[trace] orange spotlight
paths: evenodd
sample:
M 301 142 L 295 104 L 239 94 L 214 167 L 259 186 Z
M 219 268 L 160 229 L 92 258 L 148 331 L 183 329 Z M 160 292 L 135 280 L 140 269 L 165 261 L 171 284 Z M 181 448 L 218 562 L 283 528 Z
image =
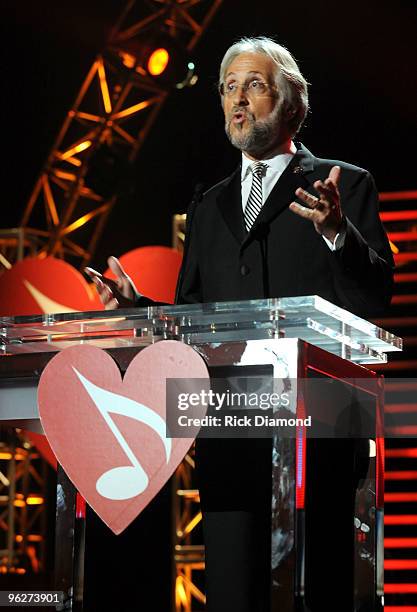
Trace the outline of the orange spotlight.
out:
M 26 502 L 29 505 L 40 505 L 44 503 L 44 498 L 40 496 L 32 495 L 31 495 L 27 497 Z
M 181 89 L 195 84 L 197 77 L 194 73 L 195 65 L 189 55 L 189 51 L 168 31 L 155 31 L 147 33 L 146 37 L 134 37 L 128 40 L 122 41 L 122 47 L 119 51 L 119 56 L 126 67 L 134 70 L 142 76 L 152 78 L 166 90 L 173 87 Z
M 166 48 L 158 48 L 152 52 L 148 60 L 147 67 L 148 72 L 153 76 L 158 76 L 162 74 L 165 70 L 167 66 L 170 59 L 170 56 Z

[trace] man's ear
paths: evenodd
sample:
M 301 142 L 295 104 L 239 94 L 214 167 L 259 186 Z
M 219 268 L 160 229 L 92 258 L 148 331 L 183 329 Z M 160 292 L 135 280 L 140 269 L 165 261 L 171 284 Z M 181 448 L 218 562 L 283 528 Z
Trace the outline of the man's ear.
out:
M 298 110 L 291 106 L 288 106 L 286 109 L 285 113 L 288 120 L 292 119 L 296 114 Z

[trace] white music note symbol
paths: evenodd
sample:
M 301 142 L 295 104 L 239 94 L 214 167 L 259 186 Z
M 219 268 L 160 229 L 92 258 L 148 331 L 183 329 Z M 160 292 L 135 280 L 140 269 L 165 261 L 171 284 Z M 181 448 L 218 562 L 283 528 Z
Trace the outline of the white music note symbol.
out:
M 167 464 L 169 461 L 171 452 L 172 440 L 166 437 L 166 423 L 160 415 L 146 406 L 133 400 L 101 388 L 91 382 L 73 367 L 74 371 L 101 414 L 127 456 L 132 465 L 115 467 L 103 473 L 96 482 L 96 488 L 99 494 L 109 499 L 116 500 L 125 500 L 136 496 L 145 491 L 149 483 L 149 479 L 142 466 L 111 417 L 110 412 L 135 419 L 151 427 L 159 436 L 164 444 Z

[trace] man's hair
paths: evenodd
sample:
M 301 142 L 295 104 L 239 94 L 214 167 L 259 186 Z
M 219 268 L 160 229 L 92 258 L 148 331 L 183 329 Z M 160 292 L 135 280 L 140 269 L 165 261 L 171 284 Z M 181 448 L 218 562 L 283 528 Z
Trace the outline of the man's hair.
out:
M 220 92 L 223 88 L 227 69 L 234 59 L 242 53 L 260 53 L 268 56 L 273 60 L 277 67 L 275 78 L 281 100 L 287 109 L 293 109 L 294 115 L 289 122 L 290 128 L 294 135 L 300 130 L 308 111 L 308 85 L 291 53 L 284 47 L 268 37 L 243 37 L 232 45 L 226 52 L 221 63 L 219 78 Z

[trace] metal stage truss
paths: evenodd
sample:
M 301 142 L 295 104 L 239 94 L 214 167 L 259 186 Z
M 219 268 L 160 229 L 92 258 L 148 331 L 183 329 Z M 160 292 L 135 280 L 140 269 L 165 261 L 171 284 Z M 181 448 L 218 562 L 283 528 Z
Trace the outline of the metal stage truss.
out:
M 196 487 L 195 478 L 194 445 L 175 472 L 172 485 L 173 495 L 173 539 L 175 578 L 175 612 L 196 612 L 204 609 L 206 599 L 202 586 L 202 580 L 205 567 L 205 560 L 204 545 L 202 540 L 201 523 L 202 518 L 199 493 Z M 186 214 L 175 214 L 172 219 L 172 246 L 179 251 L 183 251 L 185 236 Z
M 130 165 L 137 155 L 174 84 L 152 76 L 143 66 L 144 49 L 149 48 L 150 41 L 157 46 L 160 40 L 171 41 L 174 61 L 176 52 L 188 54 L 193 50 L 221 4 L 223 0 L 155 0 L 146 3 L 134 0 L 129 0 L 111 33 L 105 50 L 96 57 L 66 118 L 25 208 L 21 224 L 26 242 L 31 245 L 36 244 L 38 256 L 54 255 L 82 267 L 89 263 L 110 212 L 120 196 L 120 191 L 128 180 Z M 10 264 L 17 260 L 18 240 L 13 243 L 8 236 L 6 260 Z M 175 86 L 184 87 L 193 83 L 192 64 L 189 73 Z
M 199 504 L 199 491 L 195 488 L 194 477 L 194 450 L 192 449 L 187 455 L 176 471 L 173 480 L 174 546 L 175 580 L 175 612 L 190 612 L 204 609 L 206 599 L 201 584 L 205 566 L 204 547 L 200 530 L 202 516 Z
M 81 268 L 90 262 L 110 212 L 120 196 L 120 188 L 129 175 L 130 166 L 136 157 L 172 88 L 172 84 L 151 77 L 140 62 L 141 51 L 150 39 L 157 41 L 161 32 L 175 43 L 173 48 L 191 53 L 222 3 L 222 0 L 154 0 L 146 3 L 129 0 L 110 35 L 106 48 L 96 57 L 60 130 L 24 210 L 20 227 L 0 231 L 0 264 L 7 269 L 26 255 L 42 257 L 50 255 L 64 259 Z M 204 546 L 193 543 L 194 531 L 201 518 L 198 506 L 198 492 L 192 489 L 193 457 L 189 453 L 173 479 L 174 487 L 173 504 L 174 520 L 175 606 L 177 611 L 187 612 L 205 604 L 205 596 L 195 583 L 195 570 L 204 570 Z M 7 494 L 7 521 L 10 533 L 14 534 L 21 522 Z M 15 542 L 10 542 L 11 535 L 4 549 L 6 567 L 16 567 Z M 182 88 L 193 83 L 193 73 L 189 65 L 190 71 L 176 86 Z M 36 552 L 36 559 L 43 560 L 43 552 Z M 10 482 L 17 481 L 17 474 L 11 474 Z M 31 461 L 32 455 L 25 453 L 25 461 Z M 14 469 L 15 458 L 9 464 L 9 469 Z
M 0 574 L 13 574 L 24 575 L 29 573 L 36 574 L 45 570 L 45 565 L 47 522 L 45 497 L 48 468 L 47 464 L 33 445 L 22 433 L 16 435 L 14 431 L 10 431 L 5 435 L 3 430 L 0 446 Z

